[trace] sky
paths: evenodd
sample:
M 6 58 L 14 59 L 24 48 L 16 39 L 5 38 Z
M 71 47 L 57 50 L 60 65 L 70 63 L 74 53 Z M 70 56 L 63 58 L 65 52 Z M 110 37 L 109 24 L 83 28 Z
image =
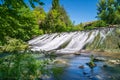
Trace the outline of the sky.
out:
M 97 18 L 95 18 L 97 15 L 97 6 L 96 6 L 98 2 L 98 0 L 60 0 L 60 5 L 64 7 L 68 15 L 73 22 L 75 22 L 75 24 L 78 24 L 82 22 L 83 24 L 83 22 L 87 22 L 97 20 Z M 46 12 L 48 12 L 51 7 L 52 4 L 52 0 L 40 0 L 43 1 L 45 4 L 43 7 Z

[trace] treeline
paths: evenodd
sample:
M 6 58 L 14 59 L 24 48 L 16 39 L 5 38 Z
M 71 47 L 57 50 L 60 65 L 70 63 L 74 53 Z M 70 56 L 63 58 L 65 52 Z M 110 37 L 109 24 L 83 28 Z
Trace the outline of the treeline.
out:
M 95 16 L 99 19 L 96 21 L 84 23 L 81 23 L 77 25 L 74 25 L 63 6 L 60 5 L 59 0 L 52 0 L 52 6 L 50 10 L 46 13 L 42 7 L 43 6 L 36 7 L 34 4 L 34 2 L 36 2 L 41 5 L 43 5 L 43 3 L 38 0 L 25 0 L 27 1 L 19 0 L 14 0 L 14 2 L 10 0 L 0 0 L 1 1 L 0 4 L 0 43 L 1 45 L 5 43 L 8 37 L 20 39 L 24 41 L 26 41 L 38 35 L 42 34 L 60 32 L 78 31 L 83 30 L 89 30 L 95 28 L 101 27 L 105 27 L 111 25 L 119 25 L 120 23 L 120 1 L 118 0 L 99 0 L 97 6 L 97 16 Z M 28 2 L 32 6 L 27 6 L 29 5 L 25 3 Z M 30 8 L 32 7 L 33 9 Z
M 25 42 L 34 37 L 41 34 L 58 32 L 69 31 L 73 31 L 91 29 L 97 27 L 102 27 L 110 24 L 114 25 L 115 24 L 119 24 L 120 20 L 120 2 L 115 0 L 99 0 L 98 7 L 98 16 L 97 16 L 99 20 L 97 21 L 92 22 L 84 24 L 82 23 L 76 26 L 74 26 L 63 6 L 62 7 L 59 3 L 59 0 L 53 0 L 52 2 L 52 6 L 48 13 L 45 12 L 42 7 L 35 7 L 34 3 L 36 3 L 42 5 L 44 4 L 39 0 L 0 0 L 0 79 L 3 80 L 31 80 L 40 79 L 42 75 L 48 73 L 46 70 L 47 65 L 48 65 L 51 58 L 47 60 L 39 60 L 31 54 L 34 52 L 29 52 L 28 46 Z M 30 5 L 27 4 L 25 3 L 29 3 Z M 33 10 L 31 8 L 32 6 Z
M 46 13 L 42 7 L 37 7 L 33 4 L 37 2 L 37 3 L 41 5 L 45 4 L 43 3 L 38 0 L 25 0 L 27 1 L 21 0 L 13 0 L 15 1 L 7 0 L 0 0 L 1 1 L 0 4 L 0 44 L 2 45 L 7 42 L 6 41 L 8 37 L 20 39 L 24 41 L 26 41 L 36 36 L 41 34 L 57 32 L 70 31 L 73 25 L 71 21 L 64 8 L 65 7 L 60 6 L 59 1 L 60 0 L 53 0 L 52 2 L 52 6 L 48 13 Z M 29 5 L 25 3 L 28 2 L 29 2 L 30 6 L 27 6 Z M 33 10 L 31 8 L 32 6 Z
M 60 0 L 53 0 L 52 2 L 52 6 L 48 13 L 46 13 L 46 15 L 43 20 L 40 20 L 41 19 L 40 17 L 38 22 L 39 22 L 39 28 L 43 30 L 44 33 L 52 33 L 57 32 L 70 31 L 71 27 L 73 27 L 73 25 L 63 6 L 60 6 L 59 1 Z M 40 10 L 35 10 L 38 11 Z M 42 14 L 37 14 L 40 15 Z M 37 18 L 37 15 L 36 16 Z

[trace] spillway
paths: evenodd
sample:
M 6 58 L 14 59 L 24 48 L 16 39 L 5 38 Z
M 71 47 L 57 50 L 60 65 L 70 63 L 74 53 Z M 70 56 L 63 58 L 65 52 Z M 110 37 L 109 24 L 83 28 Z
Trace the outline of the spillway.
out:
M 91 44 L 95 41 L 96 37 L 100 36 L 99 37 L 98 42 L 96 43 L 102 44 L 104 40 L 105 40 L 107 35 L 111 34 L 111 32 L 112 32 L 116 29 L 112 28 L 101 28 L 103 29 L 98 29 L 87 31 L 83 31 L 71 32 L 67 33 L 69 32 L 57 33 L 47 34 L 41 35 L 29 41 L 28 42 L 31 47 L 31 50 L 34 51 L 39 51 L 43 50 L 46 51 L 50 51 L 55 50 L 57 54 L 58 53 L 74 53 L 78 52 L 83 49 L 86 45 Z

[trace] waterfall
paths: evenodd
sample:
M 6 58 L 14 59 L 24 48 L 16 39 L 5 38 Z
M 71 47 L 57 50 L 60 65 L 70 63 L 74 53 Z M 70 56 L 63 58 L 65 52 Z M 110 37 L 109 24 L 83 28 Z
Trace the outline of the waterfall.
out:
M 107 35 L 108 35 L 115 29 L 113 28 L 105 28 L 103 29 L 99 29 L 87 31 L 72 32 L 68 33 L 67 32 L 61 33 L 59 33 L 47 34 L 39 36 L 29 41 L 28 42 L 31 47 L 31 50 L 34 51 L 38 51 L 43 50 L 48 51 L 55 50 L 57 54 L 58 53 L 74 53 L 78 52 L 82 49 L 88 44 L 92 44 L 99 35 L 100 39 L 99 37 L 97 44 L 94 45 L 97 45 L 102 44 Z

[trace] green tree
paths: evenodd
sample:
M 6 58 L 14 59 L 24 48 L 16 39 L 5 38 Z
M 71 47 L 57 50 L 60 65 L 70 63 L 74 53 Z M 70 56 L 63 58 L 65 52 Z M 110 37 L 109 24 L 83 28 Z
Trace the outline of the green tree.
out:
M 67 31 L 68 27 L 69 27 L 73 26 L 71 20 L 70 21 L 69 17 L 66 12 L 64 8 L 65 7 L 60 6 L 59 1 L 60 0 L 53 0 L 52 5 L 52 7 L 48 13 L 46 17 L 44 22 L 42 22 L 44 23 L 40 25 L 44 27 L 42 28 L 46 34 L 48 31 L 48 33 L 53 32 L 60 32 Z
M 72 27 L 73 26 L 72 22 L 69 17 L 66 11 L 63 6 L 61 6 L 58 11 L 60 14 L 60 19 L 64 22 L 67 27 Z
M 108 6 L 107 10 L 108 14 L 108 20 L 105 20 L 110 24 L 114 24 L 115 22 L 114 18 L 115 20 L 115 10 L 116 12 L 115 0 L 108 0 L 107 6 Z
M 23 7 L 28 7 L 28 3 L 27 5 L 26 2 L 29 2 L 31 6 L 31 7 L 35 7 L 35 3 L 38 3 L 40 5 L 44 5 L 43 1 L 42 3 L 41 0 L 0 0 L 0 6 L 3 6 L 9 8 L 9 9 L 14 8 L 14 9 L 19 8 L 25 6 Z
M 120 0 L 117 0 L 116 4 L 117 10 L 115 12 L 115 22 L 118 24 L 120 24 Z
M 59 0 L 53 0 L 52 3 L 52 9 L 59 9 L 60 7 Z
M 21 8 L 18 10 L 10 10 L 7 8 L 1 7 L 0 10 L 1 8 L 0 17 L 0 22 L 1 20 L 0 25 L 0 40 L 3 41 L 4 41 L 5 37 L 8 36 L 14 38 L 22 39 L 23 40 L 27 40 L 31 38 L 33 34 L 37 34 L 35 33 L 36 25 L 36 24 L 34 16 L 30 10 L 29 8 L 24 8 L 26 7 Z
M 97 16 L 99 19 L 106 20 L 107 16 L 106 8 L 107 10 L 106 0 L 99 0 L 98 5 L 97 3 L 97 7 L 98 13 L 97 11 L 98 16 Z
M 34 8 L 33 12 L 36 18 L 38 24 L 39 26 L 42 22 L 43 21 L 45 20 L 46 14 L 46 13 L 42 7 L 38 7 Z
M 39 31 L 35 29 L 39 29 L 35 26 L 37 25 L 32 11 L 30 10 L 29 5 L 28 7 L 24 0 L 13 0 L 15 1 L 7 0 L 0 0 L 1 1 L 0 4 L 0 44 L 4 43 L 6 41 L 5 38 L 7 36 L 14 38 L 16 38 L 21 39 L 26 41 L 27 40 L 31 38 L 32 36 L 37 34 L 38 32 L 35 31 Z M 39 2 L 37 3 L 41 4 L 41 2 L 34 0 L 27 0 L 30 2 L 31 6 L 35 7 L 34 6 L 34 2 Z
M 43 34 L 43 30 L 41 30 L 45 27 L 42 25 L 40 25 L 44 23 L 46 17 L 46 13 L 42 7 L 37 7 L 35 8 L 34 8 L 33 12 L 38 25 L 40 34 Z
M 60 19 L 60 13 L 58 13 L 58 11 L 54 9 L 54 10 L 49 11 L 49 12 L 44 22 L 41 26 L 44 26 L 43 29 L 45 33 L 57 32 L 61 32 L 64 31 L 65 27 L 66 27 L 65 23 Z
M 98 5 L 97 3 L 97 7 L 98 13 L 97 12 L 98 16 L 97 15 L 98 19 L 102 20 L 109 24 L 117 24 L 120 20 L 118 19 L 120 19 L 119 15 L 120 17 L 119 10 L 119 3 L 115 0 L 99 0 Z

